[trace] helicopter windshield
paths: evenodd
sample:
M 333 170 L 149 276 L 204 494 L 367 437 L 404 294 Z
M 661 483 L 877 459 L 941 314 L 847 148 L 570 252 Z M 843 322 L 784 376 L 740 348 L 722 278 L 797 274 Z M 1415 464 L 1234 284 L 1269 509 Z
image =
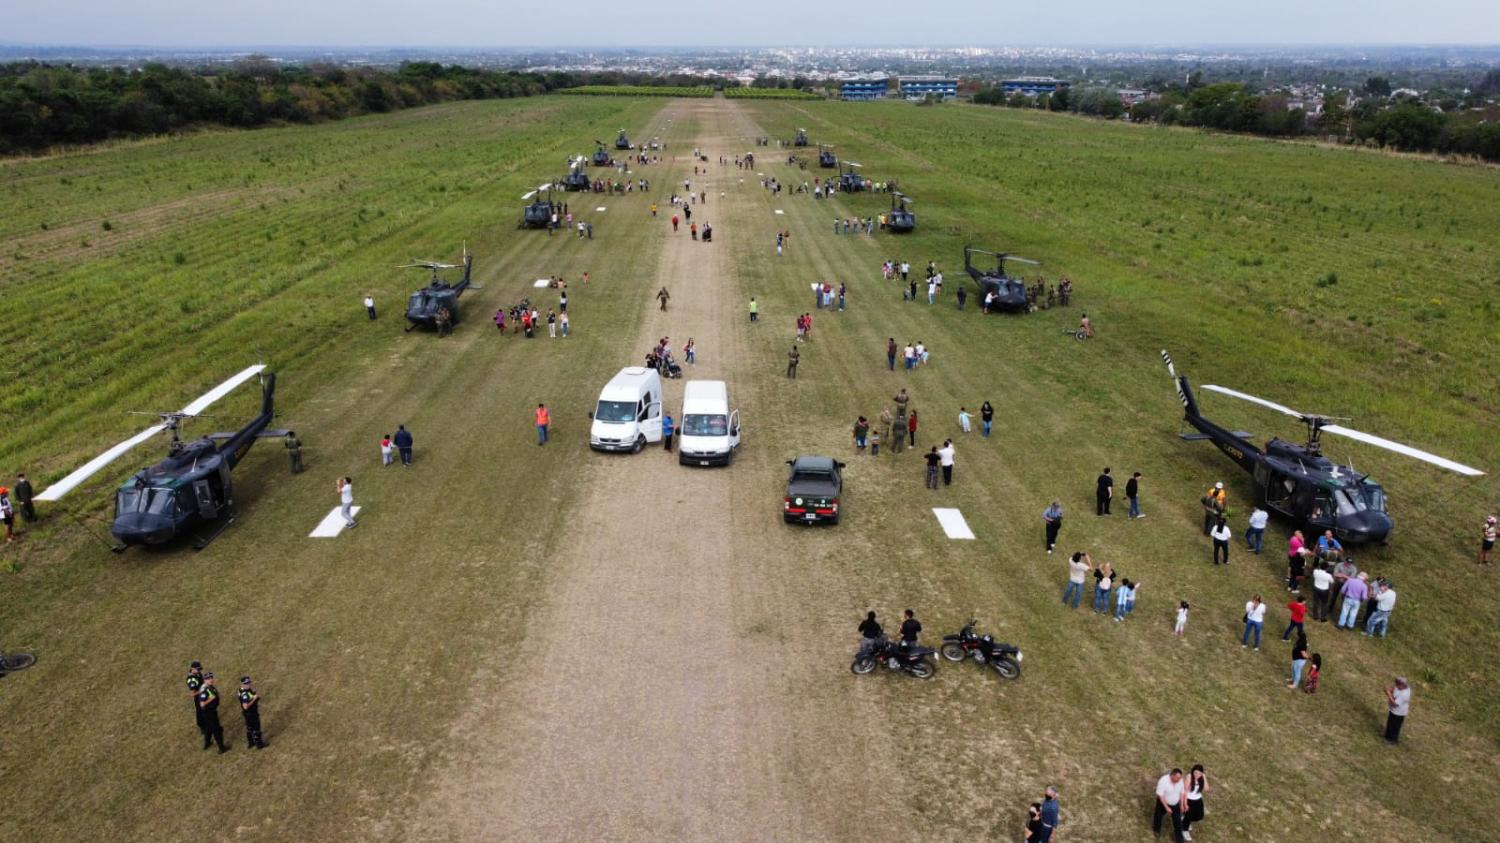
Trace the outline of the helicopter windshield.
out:
M 1343 489 L 1333 491 L 1333 497 L 1336 507 L 1336 511 L 1339 516 L 1351 515 L 1367 508 L 1366 502 L 1362 495 Z
M 173 514 L 176 495 L 174 490 L 154 488 L 149 490 L 149 497 L 145 512 L 156 514 Z
M 130 488 L 117 491 L 117 498 L 116 509 L 117 513 L 135 512 L 139 511 L 145 499 L 145 495 L 138 488 Z
M 1374 483 L 1364 482 L 1361 486 L 1361 492 L 1367 507 L 1370 511 L 1384 512 L 1386 508 L 1385 496 L 1382 487 Z

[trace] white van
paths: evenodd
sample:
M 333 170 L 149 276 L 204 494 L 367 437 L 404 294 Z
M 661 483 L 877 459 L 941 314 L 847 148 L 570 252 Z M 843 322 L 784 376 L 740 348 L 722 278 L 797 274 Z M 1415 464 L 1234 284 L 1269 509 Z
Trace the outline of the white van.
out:
M 723 381 L 688 381 L 685 385 L 682 411 L 677 427 L 679 463 L 685 465 L 729 464 L 740 442 L 740 422 L 738 410 L 731 410 L 726 385 Z
M 596 450 L 638 452 L 648 443 L 660 442 L 662 437 L 663 396 L 660 376 L 656 370 L 643 367 L 627 367 L 620 370 L 603 388 L 595 409 L 591 414 L 590 447 Z

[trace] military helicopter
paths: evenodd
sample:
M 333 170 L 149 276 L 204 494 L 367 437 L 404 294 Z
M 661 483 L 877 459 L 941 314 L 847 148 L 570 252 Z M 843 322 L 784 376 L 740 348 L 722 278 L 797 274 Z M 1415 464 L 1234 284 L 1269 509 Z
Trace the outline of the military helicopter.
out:
M 548 183 L 539 186 L 535 189 L 522 195 L 523 200 L 529 203 L 524 206 L 522 219 L 519 227 L 532 228 L 546 228 L 550 223 L 555 207 L 551 200 L 551 193 L 552 185 Z
M 619 132 L 615 142 L 616 149 L 621 150 L 628 150 L 632 148 L 632 145 L 627 136 L 624 128 L 622 128 Z
M 891 191 L 892 206 L 887 218 L 887 229 L 894 233 L 907 233 L 913 231 L 916 225 L 916 219 L 914 213 L 906 206 L 913 200 L 898 191 Z
M 818 144 L 819 151 L 818 160 L 820 168 L 834 168 L 838 166 L 838 158 L 833 152 L 833 146 L 826 144 Z
M 865 179 L 854 170 L 862 168 L 861 164 L 855 162 L 843 161 L 839 181 L 839 191 L 847 193 L 863 191 L 865 187 Z
M 460 322 L 459 297 L 464 291 L 471 288 L 472 257 L 464 247 L 462 263 L 457 265 L 430 261 L 414 261 L 397 268 L 422 268 L 431 271 L 431 279 L 428 285 L 412 293 L 409 298 L 406 313 L 408 323 L 407 332 L 419 327 L 436 327 L 439 308 L 446 308 L 450 315 L 450 324 L 456 325 Z M 439 270 L 460 268 L 464 268 L 462 279 L 456 284 L 439 281 Z
M 264 364 L 252 365 L 176 412 L 156 413 L 162 422 L 113 447 L 43 491 L 35 500 L 54 502 L 136 446 L 165 431 L 172 433 L 168 456 L 160 462 L 140 471 L 117 489 L 112 534 L 120 544 L 113 548 L 118 552 L 131 545 L 161 545 L 181 536 L 192 536 L 194 549 L 203 548 L 234 521 L 230 473 L 258 438 L 284 437 L 288 431 L 266 429 L 274 416 L 275 374 L 264 375 L 261 413 L 237 432 L 211 434 L 187 443 L 179 438 L 181 423 L 200 416 L 207 407 L 267 368 Z
M 1396 442 L 1348 428 L 1333 422 L 1348 420 L 1313 414 L 1304 414 L 1273 402 L 1217 385 L 1204 385 L 1205 389 L 1254 403 L 1301 420 L 1308 429 L 1308 441 L 1301 445 L 1275 438 L 1259 449 L 1252 444 L 1248 432 L 1227 430 L 1202 417 L 1186 376 L 1178 375 L 1166 350 L 1161 353 L 1185 410 L 1184 419 L 1199 433 L 1178 435 L 1186 441 L 1210 441 L 1254 478 L 1256 503 L 1293 521 L 1312 535 L 1331 529 L 1341 542 L 1351 544 L 1386 541 L 1394 525 L 1386 509 L 1386 494 L 1381 486 L 1351 466 L 1340 466 L 1321 453 L 1321 433 L 1333 433 L 1414 458 L 1466 476 L 1482 476 L 1482 471 Z
M 809 145 L 809 143 L 806 129 L 800 128 L 796 130 L 796 134 L 793 142 L 793 146 L 802 147 Z
M 589 191 L 593 185 L 584 169 L 585 158 L 579 156 L 569 159 L 569 172 L 557 182 L 567 191 L 572 192 Z
M 968 246 L 964 248 L 964 265 L 966 271 L 979 285 L 981 302 L 989 292 L 993 291 L 996 296 L 989 309 L 993 311 L 1026 312 L 1029 304 L 1025 283 L 1019 279 L 1009 277 L 1005 272 L 1005 262 L 1013 261 L 1040 266 L 1040 262 L 1004 253 L 998 253 Z M 971 255 L 975 253 L 990 255 L 996 258 L 996 268 L 992 270 L 977 269 L 972 263 Z
M 592 163 L 596 166 L 609 166 L 614 163 L 612 158 L 607 151 L 603 142 L 596 140 L 597 149 L 592 156 Z

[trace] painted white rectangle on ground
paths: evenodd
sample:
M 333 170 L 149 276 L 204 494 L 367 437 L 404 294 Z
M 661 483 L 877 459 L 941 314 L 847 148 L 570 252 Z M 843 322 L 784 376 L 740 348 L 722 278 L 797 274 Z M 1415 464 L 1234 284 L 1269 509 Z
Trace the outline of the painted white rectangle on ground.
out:
M 784 215 L 784 210 L 780 209 L 776 209 L 775 212 L 776 215 Z
M 953 539 L 971 540 L 975 539 L 975 535 L 968 526 L 959 509 L 951 508 L 933 508 L 933 512 L 939 521 L 948 538 Z
M 536 288 L 542 288 L 547 287 L 551 284 L 551 279 L 544 278 L 542 279 L 538 279 L 534 282 L 533 286 Z
M 309 535 L 309 537 L 320 538 L 336 537 L 345 529 L 346 523 L 342 515 L 340 507 L 335 507 L 319 524 Z M 351 510 L 357 519 L 362 507 L 355 505 Z
M 600 206 L 596 207 L 596 212 L 604 212 L 608 209 L 604 206 Z

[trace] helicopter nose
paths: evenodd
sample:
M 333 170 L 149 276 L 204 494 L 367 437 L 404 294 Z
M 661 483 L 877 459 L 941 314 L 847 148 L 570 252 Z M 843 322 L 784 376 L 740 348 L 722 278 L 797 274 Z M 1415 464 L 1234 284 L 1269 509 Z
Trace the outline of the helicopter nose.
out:
M 173 534 L 172 526 L 169 520 L 159 515 L 139 513 L 131 513 L 116 518 L 111 530 L 115 538 L 126 545 L 149 544 L 159 544 L 169 540 Z
M 1382 512 L 1359 512 L 1338 518 L 1338 532 L 1343 540 L 1352 543 L 1383 542 L 1389 534 L 1392 526 L 1389 516 Z

